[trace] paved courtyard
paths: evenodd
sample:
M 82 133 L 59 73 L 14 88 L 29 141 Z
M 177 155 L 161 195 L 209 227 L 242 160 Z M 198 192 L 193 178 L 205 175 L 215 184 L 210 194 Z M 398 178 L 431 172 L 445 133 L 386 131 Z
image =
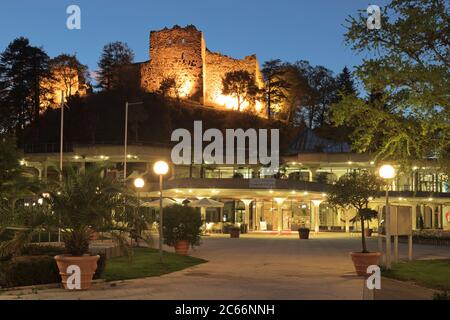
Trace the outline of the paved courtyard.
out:
M 210 262 L 160 277 L 96 284 L 92 290 L 81 292 L 65 291 L 61 289 L 32 290 L 24 290 L 17 292 L 5 292 L 0 295 L 0 299 L 184 299 L 333 299 L 362 299 L 364 280 L 355 276 L 349 252 L 353 250 L 360 250 L 360 238 L 339 234 L 324 233 L 302 241 L 294 236 L 245 235 L 239 239 L 230 239 L 224 236 L 212 236 L 203 238 L 203 245 L 192 252 L 193 256 L 205 259 Z M 377 298 L 392 299 L 400 298 L 417 299 L 426 299 L 432 296 L 433 291 L 394 281 L 382 279 L 383 291 L 377 294 Z M 421 259 L 450 257 L 450 248 L 415 245 L 415 257 Z M 376 250 L 376 239 L 369 239 L 369 249 Z M 400 244 L 400 253 L 408 252 L 405 244 Z

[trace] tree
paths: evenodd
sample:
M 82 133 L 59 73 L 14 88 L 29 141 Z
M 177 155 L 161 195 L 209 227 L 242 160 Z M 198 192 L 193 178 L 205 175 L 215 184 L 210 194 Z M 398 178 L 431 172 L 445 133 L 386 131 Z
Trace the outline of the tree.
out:
M 444 0 L 418 1 L 394 0 L 382 10 L 383 24 L 380 30 L 366 30 L 366 15 L 362 11 L 355 17 L 349 17 L 345 39 L 355 52 L 368 52 L 375 57 L 366 60 L 356 68 L 356 74 L 361 81 L 366 92 L 371 94 L 367 97 L 358 97 L 354 94 L 346 95 L 333 109 L 333 119 L 337 125 L 347 124 L 355 126 L 352 135 L 354 149 L 360 152 L 370 151 L 376 144 L 376 157 L 381 159 L 390 158 L 410 167 L 412 162 L 436 159 L 448 173 L 450 154 L 450 71 L 450 30 L 449 3 Z
M 58 79 L 54 79 L 62 82 L 64 86 L 65 97 L 70 97 L 76 94 L 80 88 L 82 88 L 86 86 L 89 78 L 88 69 L 86 65 L 81 64 L 75 55 L 62 54 L 52 59 L 50 63 L 52 72 L 57 73 Z M 75 92 L 72 90 L 77 90 Z
M 98 167 L 91 167 L 82 172 L 71 169 L 65 172 L 63 181 L 51 188 L 49 200 L 52 210 L 59 215 L 61 224 L 64 228 L 63 239 L 68 253 L 77 256 L 81 256 L 89 251 L 89 244 L 91 240 L 93 232 L 118 230 L 121 221 L 118 219 L 119 215 L 115 216 L 114 211 L 123 205 L 122 195 L 127 191 L 114 180 L 101 172 L 106 168 Z
M 259 93 L 259 89 L 256 84 L 254 77 L 250 73 L 246 71 L 234 71 L 226 74 L 222 81 L 223 86 L 222 93 L 229 96 L 236 98 L 237 102 L 236 110 L 240 111 L 243 104 L 246 102 L 250 105 L 254 105 L 256 100 Z
M 298 68 L 294 65 L 286 62 L 283 66 L 283 71 L 281 76 L 283 80 L 287 83 L 287 87 L 282 89 L 285 96 L 286 97 L 283 103 L 278 115 L 286 120 L 287 123 L 291 124 L 297 122 L 296 116 L 298 115 L 298 111 L 300 108 L 301 102 L 305 95 L 308 90 L 310 89 L 306 79 L 300 74 Z
M 170 246 L 176 246 L 177 243 L 184 240 L 189 242 L 192 247 L 200 245 L 201 237 L 201 229 L 202 223 L 201 218 L 201 214 L 194 208 L 188 206 L 174 205 L 164 209 L 163 229 L 164 239 L 164 243 Z
M 12 135 L 0 135 L 0 230 L 3 228 L 14 225 L 19 218 L 20 213 L 25 213 L 24 210 L 20 211 L 20 206 L 18 210 L 16 203 L 18 200 L 26 198 L 31 198 L 36 196 L 40 189 L 40 184 L 36 181 L 25 177 L 23 167 L 19 160 L 19 154 L 17 149 L 16 140 Z
M 277 110 L 274 109 L 281 109 L 281 105 L 286 99 L 285 89 L 288 89 L 289 85 L 283 78 L 284 73 L 285 69 L 280 59 L 275 60 L 271 60 L 264 63 L 263 66 L 262 72 L 265 84 L 265 88 L 264 92 L 266 100 L 268 118 L 270 119 L 273 112 Z
M 336 100 L 336 83 L 332 71 L 322 66 L 311 66 L 308 61 L 299 61 L 294 64 L 298 71 L 299 77 L 303 78 L 307 85 L 305 92 L 300 100 L 299 113 L 305 119 L 308 126 L 310 128 L 320 127 L 328 121 L 328 112 L 332 103 Z
M 336 87 L 338 94 L 343 95 L 348 95 L 357 94 L 357 91 L 355 87 L 354 81 L 351 74 L 350 70 L 345 66 L 340 74 L 337 75 L 336 80 Z
M 160 94 L 164 97 L 175 97 L 179 98 L 179 94 L 178 89 L 177 82 L 175 77 L 165 77 L 161 82 L 159 89 L 159 94 Z
M 41 87 L 40 82 L 50 78 L 50 74 L 49 63 L 50 59 L 43 49 L 31 46 L 28 39 L 22 37 L 16 39 L 10 43 L 0 57 L 0 83 L 1 97 L 0 106 L 2 110 L 1 115 L 9 113 L 1 129 L 4 131 L 11 131 L 14 127 L 19 131 L 23 130 L 26 124 L 39 119 L 40 108 L 46 93 Z
M 344 142 L 348 142 L 350 140 L 350 136 L 354 129 L 351 123 L 345 124 L 341 124 L 338 126 L 333 123 L 332 115 L 333 111 L 333 104 L 341 101 L 343 96 L 355 95 L 355 97 L 358 93 L 355 87 L 355 84 L 352 75 L 350 71 L 347 67 L 344 67 L 341 73 L 336 76 L 335 81 L 335 88 L 336 92 L 334 98 L 327 115 L 325 123 L 320 127 L 318 131 L 322 137 L 332 139 L 336 141 Z
M 333 207 L 345 209 L 352 206 L 357 212 L 355 219 L 360 219 L 361 223 L 362 241 L 362 253 L 368 253 L 365 238 L 365 222 L 369 221 L 377 216 L 377 211 L 368 209 L 369 199 L 376 196 L 382 186 L 382 182 L 375 174 L 365 171 L 359 172 L 353 171 L 340 177 L 335 185 L 331 185 L 327 198 L 328 203 Z
M 111 90 L 117 85 L 119 75 L 120 67 L 128 65 L 132 63 L 134 59 L 134 55 L 133 51 L 129 48 L 127 44 L 122 42 L 114 42 L 105 45 L 102 52 L 98 65 L 99 69 L 97 79 L 99 87 L 105 90 Z

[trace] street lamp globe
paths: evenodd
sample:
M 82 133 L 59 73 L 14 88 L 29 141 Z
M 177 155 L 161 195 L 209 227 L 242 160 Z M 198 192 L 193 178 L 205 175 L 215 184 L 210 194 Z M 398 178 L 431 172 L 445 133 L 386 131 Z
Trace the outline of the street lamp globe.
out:
M 392 179 L 395 177 L 396 173 L 396 172 L 393 166 L 391 165 L 382 165 L 384 166 L 380 167 L 379 172 L 380 177 L 384 179 Z
M 160 175 L 164 175 L 168 173 L 169 168 L 168 164 L 164 161 L 159 161 L 154 164 L 153 169 L 155 173 L 155 174 Z
M 139 189 L 143 188 L 145 184 L 145 181 L 141 178 L 136 178 L 134 181 L 134 186 Z

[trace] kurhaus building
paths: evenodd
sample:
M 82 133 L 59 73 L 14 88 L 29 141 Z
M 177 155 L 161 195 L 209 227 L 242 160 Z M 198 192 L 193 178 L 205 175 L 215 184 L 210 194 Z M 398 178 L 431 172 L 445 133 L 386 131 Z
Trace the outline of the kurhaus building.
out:
M 224 207 L 202 210 L 208 226 L 212 231 L 220 232 L 225 223 L 235 223 L 246 224 L 250 231 L 279 233 L 294 230 L 301 226 L 306 226 L 316 231 L 351 231 L 361 227 L 351 221 L 356 212 L 335 210 L 326 203 L 326 195 L 329 185 L 333 183 L 342 175 L 353 170 L 363 170 L 376 171 L 382 163 L 375 163 L 370 155 L 351 153 L 347 143 L 336 143 L 319 137 L 307 128 L 293 142 L 290 149 L 285 151 L 281 157 L 280 172 L 275 175 L 265 176 L 261 165 L 171 165 L 164 184 L 164 196 L 180 202 L 202 198 L 211 198 L 224 203 Z M 393 183 L 390 199 L 392 205 L 408 207 L 412 214 L 412 229 L 450 229 L 450 194 L 446 174 L 436 172 L 431 161 L 429 165 L 412 168 L 411 172 L 398 174 Z M 127 181 L 131 187 L 136 177 L 143 177 L 146 183 L 140 194 L 144 200 L 156 199 L 158 195 L 158 181 L 152 170 L 153 164 L 160 159 L 170 163 L 171 147 L 150 146 L 129 146 L 127 158 Z M 78 145 L 64 153 L 64 165 L 74 165 L 83 169 L 95 163 L 107 162 L 113 165 L 104 173 L 123 180 L 124 145 L 94 145 L 86 146 Z M 22 163 L 30 173 L 45 179 L 57 179 L 58 174 L 55 168 L 58 167 L 59 153 L 34 153 L 30 150 L 24 156 Z M 383 210 L 385 198 L 381 191 L 379 197 L 372 199 L 370 206 L 377 210 Z M 379 224 L 376 220 L 371 222 L 374 228 Z
M 224 203 L 224 207 L 202 210 L 205 219 L 211 229 L 221 231 L 225 223 L 238 223 L 247 225 L 250 231 L 279 232 L 294 230 L 301 226 L 307 226 L 314 230 L 349 231 L 360 227 L 351 222 L 356 212 L 335 210 L 326 203 L 327 189 L 342 175 L 353 170 L 365 170 L 376 171 L 382 163 L 376 163 L 371 155 L 351 153 L 348 144 L 335 142 L 318 137 L 312 130 L 306 129 L 281 153 L 279 172 L 274 175 L 260 165 L 216 165 L 210 164 L 172 165 L 165 183 L 164 196 L 180 202 L 202 198 L 212 198 Z M 158 92 L 167 80 L 176 85 L 172 94 L 181 99 L 197 102 L 195 106 L 210 106 L 214 109 L 235 109 L 236 101 L 222 94 L 222 80 L 228 72 L 247 71 L 260 89 L 264 86 L 256 55 L 248 56 L 241 60 L 228 57 L 208 50 L 202 32 L 193 26 L 175 27 L 150 32 L 150 61 L 126 66 L 133 69 L 129 81 L 135 81 L 145 92 Z M 82 169 L 96 163 L 108 162 L 113 166 L 105 173 L 122 180 L 125 175 L 129 184 L 137 177 L 142 177 L 147 181 L 140 194 L 146 201 L 158 197 L 157 179 L 152 172 L 152 165 L 159 160 L 171 161 L 171 146 L 164 147 L 164 141 L 157 143 L 129 146 L 126 158 L 123 143 L 74 145 L 64 150 L 64 164 L 78 166 Z M 412 214 L 412 229 L 435 228 L 450 229 L 450 195 L 447 175 L 437 171 L 432 160 L 426 165 L 414 166 L 410 172 L 397 174 L 390 193 L 392 205 L 408 207 Z M 44 179 L 58 178 L 59 149 L 47 151 L 41 148 L 32 148 L 26 148 L 22 164 L 27 167 L 30 173 Z M 382 212 L 385 199 L 381 191 L 379 196 L 369 203 L 373 208 Z M 263 117 L 265 108 L 257 101 L 254 109 L 261 109 L 259 115 Z M 127 164 L 127 173 L 123 172 L 125 157 Z M 61 90 L 57 86 L 53 92 Z M 78 86 L 71 91 L 79 91 Z M 378 221 L 372 221 L 374 227 Z

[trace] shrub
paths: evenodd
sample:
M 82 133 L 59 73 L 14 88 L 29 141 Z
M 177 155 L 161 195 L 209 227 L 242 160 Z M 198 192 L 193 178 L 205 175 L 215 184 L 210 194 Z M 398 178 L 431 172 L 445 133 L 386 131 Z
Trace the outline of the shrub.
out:
M 230 229 L 235 227 L 234 224 L 227 222 L 223 224 L 223 233 L 226 234 L 230 233 Z
M 57 255 L 60 255 L 65 253 L 65 249 L 62 247 L 53 246 L 49 245 L 36 245 L 32 244 L 25 247 L 22 252 L 23 255 L 36 256 L 44 255 L 53 257 Z
M 2 230 L 0 230 L 0 242 L 8 241 L 14 238 L 14 230 L 6 229 Z
M 176 243 L 181 240 L 186 240 L 193 246 L 200 245 L 200 240 L 201 228 L 202 224 L 201 219 L 201 215 L 194 208 L 186 206 L 175 205 L 166 208 L 163 213 L 164 243 L 170 246 L 175 246 Z
M 61 281 L 57 265 L 53 257 L 44 255 L 42 256 L 22 256 L 14 258 L 7 262 L 3 262 L 0 272 L 0 279 L 6 287 L 24 286 L 33 285 L 56 283 Z
M 100 279 L 105 269 L 107 259 L 105 254 L 101 253 L 99 254 L 100 258 L 97 263 L 97 268 L 95 273 L 93 279 Z

